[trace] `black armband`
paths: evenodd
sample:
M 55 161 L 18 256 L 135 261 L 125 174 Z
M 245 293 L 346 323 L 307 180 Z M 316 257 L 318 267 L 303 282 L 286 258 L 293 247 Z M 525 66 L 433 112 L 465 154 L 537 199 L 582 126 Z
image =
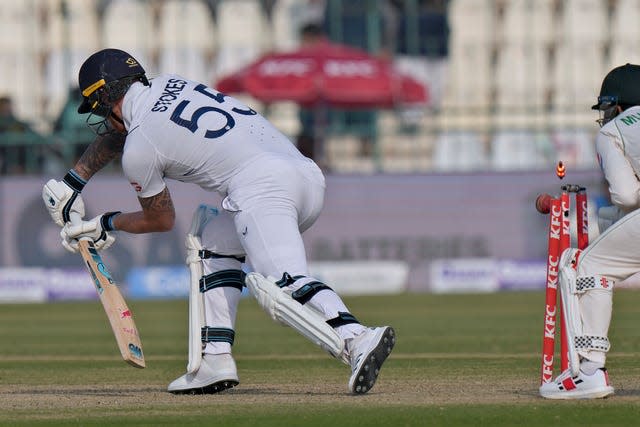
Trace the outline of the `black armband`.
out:
M 65 183 L 76 192 L 80 193 L 83 189 L 87 181 L 81 177 L 72 169 L 64 176 L 63 181 Z
M 117 215 L 121 213 L 121 211 L 118 211 L 114 212 L 109 212 L 102 215 L 101 220 L 101 226 L 104 231 L 114 231 L 115 229 L 114 225 L 113 224 L 113 218 Z

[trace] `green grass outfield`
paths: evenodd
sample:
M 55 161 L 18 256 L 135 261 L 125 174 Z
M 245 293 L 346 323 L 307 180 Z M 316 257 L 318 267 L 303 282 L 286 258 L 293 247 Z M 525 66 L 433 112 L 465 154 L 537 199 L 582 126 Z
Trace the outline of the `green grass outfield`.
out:
M 100 302 L 0 305 L 0 426 L 82 425 L 153 426 L 381 426 L 542 426 L 637 425 L 640 413 L 640 292 L 616 291 L 611 332 L 612 346 L 608 365 L 616 396 L 605 400 L 558 402 L 546 401 L 538 397 L 543 305 L 543 292 L 529 292 L 471 295 L 436 295 L 422 294 L 346 298 L 347 305 L 364 324 L 393 324 L 399 339 L 373 390 L 364 397 L 347 394 L 348 367 L 326 355 L 290 329 L 275 324 L 250 298 L 240 304 L 234 349 L 241 382 L 238 387 L 214 396 L 174 396 L 164 391 L 169 382 L 184 372 L 186 365 L 187 301 L 133 301 L 129 302 L 140 331 L 148 366 L 142 371 L 122 363 Z

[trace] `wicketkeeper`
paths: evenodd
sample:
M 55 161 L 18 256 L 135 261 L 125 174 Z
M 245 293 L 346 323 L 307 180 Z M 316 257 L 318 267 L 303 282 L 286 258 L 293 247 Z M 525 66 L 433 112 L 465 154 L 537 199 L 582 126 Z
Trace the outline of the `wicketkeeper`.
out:
M 629 286 L 640 282 L 640 253 L 634 249 L 640 242 L 640 130 L 640 65 L 625 64 L 610 71 L 604 78 L 596 104 L 592 108 L 600 112 L 600 128 L 596 141 L 596 149 L 601 168 L 608 184 L 612 205 L 600 208 L 598 214 L 601 235 L 582 251 L 572 248 L 565 250 L 561 257 L 559 279 L 565 318 L 565 332 L 567 337 L 570 368 L 558 376 L 555 380 L 540 387 L 540 393 L 544 398 L 559 399 L 602 398 L 614 394 L 605 364 L 610 345 L 608 334 L 612 311 L 612 295 L 614 286 Z
M 113 243 L 116 230 L 131 233 L 167 232 L 174 226 L 175 212 L 166 180 L 172 179 L 196 184 L 206 190 L 218 192 L 224 197 L 221 208 L 204 205 L 196 210 L 187 238 L 187 260 L 191 273 L 189 362 L 187 373 L 169 384 L 168 391 L 175 393 L 213 393 L 238 385 L 239 379 L 232 353 L 236 313 L 243 286 L 247 287 L 273 319 L 288 325 L 352 368 L 347 388 L 354 394 L 366 393 L 373 387 L 383 363 L 395 344 L 395 332 L 390 326 L 368 328 L 359 323 L 336 293 L 326 284 L 310 276 L 301 234 L 315 222 L 322 210 L 325 188 L 324 176 L 313 161 L 303 156 L 290 141 L 262 116 L 237 100 L 202 84 L 174 75 L 161 75 L 150 81 L 141 65 L 128 53 L 115 49 L 104 49 L 90 56 L 79 70 L 79 85 L 84 99 L 77 112 L 88 115 L 87 122 L 98 136 L 62 181 L 51 180 L 43 187 L 44 200 L 55 222 L 63 227 L 61 234 L 65 248 L 76 251 L 78 237 L 90 237 L 101 250 Z M 142 210 L 128 213 L 113 211 L 76 224 L 69 221 L 72 212 L 85 216 L 81 193 L 86 183 L 94 174 L 121 154 L 123 172 L 137 193 Z

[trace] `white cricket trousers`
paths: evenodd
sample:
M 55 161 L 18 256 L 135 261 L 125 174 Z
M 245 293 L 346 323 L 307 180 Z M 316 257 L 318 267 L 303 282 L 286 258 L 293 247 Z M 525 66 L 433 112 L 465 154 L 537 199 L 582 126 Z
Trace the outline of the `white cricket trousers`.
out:
M 202 239 L 203 246 L 218 254 L 227 255 L 245 256 L 250 270 L 279 280 L 285 272 L 293 276 L 304 276 L 289 287 L 294 290 L 313 280 L 309 275 L 306 253 L 301 233 L 307 229 L 316 221 L 323 207 L 325 187 L 324 175 L 312 160 L 271 158 L 255 161 L 233 179 L 222 205 L 223 209 L 205 228 Z M 221 287 L 205 293 L 205 318 L 208 326 L 234 329 L 240 293 L 238 289 Z M 331 319 L 349 311 L 339 296 L 331 290 L 320 290 L 308 303 L 326 319 Z M 240 262 L 232 258 L 207 259 L 204 265 L 205 275 L 222 270 L 240 268 Z M 353 338 L 365 329 L 360 323 L 350 323 L 337 327 L 337 331 L 343 339 Z M 205 353 L 231 353 L 230 343 L 214 342 L 206 344 Z
M 598 274 L 619 283 L 640 271 L 640 227 L 640 209 L 628 214 L 608 228 L 583 251 L 579 258 L 577 275 L 581 276 Z
M 624 283 L 640 279 L 640 252 L 636 249 L 640 241 L 640 210 L 636 210 L 620 219 L 606 230 L 583 250 L 578 259 L 577 277 L 586 276 L 600 275 L 616 282 L 614 289 Z M 598 289 L 583 293 L 579 299 L 584 335 L 607 336 L 613 308 L 612 304 L 613 294 L 604 290 Z M 606 359 L 606 352 L 592 350 L 590 351 L 581 351 L 580 355 L 600 365 L 604 366 Z
M 313 161 L 267 156 L 252 162 L 239 174 L 235 176 L 229 186 L 228 195 L 223 201 L 221 215 L 209 224 L 203 234 L 203 245 L 217 253 L 229 255 L 246 255 L 248 264 L 252 271 L 279 279 L 285 271 L 293 276 L 298 275 L 308 275 L 307 257 L 301 234 L 315 222 L 321 212 L 324 202 L 325 182 L 323 174 Z

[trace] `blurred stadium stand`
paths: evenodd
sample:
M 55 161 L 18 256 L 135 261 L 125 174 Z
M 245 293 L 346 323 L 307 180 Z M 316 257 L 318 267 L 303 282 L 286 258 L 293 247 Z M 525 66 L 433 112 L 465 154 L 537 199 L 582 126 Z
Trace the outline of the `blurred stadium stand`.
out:
M 82 118 L 75 115 L 71 96 L 80 64 L 92 52 L 106 46 L 128 50 L 142 62 L 150 75 L 171 71 L 211 84 L 270 50 L 285 50 L 297 47 L 299 27 L 310 22 L 320 23 L 332 40 L 362 47 L 374 54 L 390 56 L 399 68 L 424 82 L 432 96 L 429 104 L 417 110 L 373 111 L 366 113 L 335 112 L 338 118 L 327 129 L 326 153 L 330 171 L 354 173 L 454 172 L 475 170 L 525 170 L 551 168 L 559 159 L 578 169 L 594 169 L 593 137 L 597 129 L 590 106 L 595 101 L 603 75 L 613 67 L 627 62 L 640 63 L 640 1 L 634 0 L 21 0 L 0 2 L 0 95 L 12 98 L 16 117 L 37 131 L 32 136 L 0 133 L 0 147 L 27 146 L 24 168 L 11 170 L 37 174 L 68 167 L 90 136 L 82 128 Z M 299 129 L 297 104 L 262 105 L 247 97 L 247 101 L 274 121 L 293 141 Z M 362 151 L 363 139 L 373 146 Z M 17 161 L 5 157 L 0 163 Z

